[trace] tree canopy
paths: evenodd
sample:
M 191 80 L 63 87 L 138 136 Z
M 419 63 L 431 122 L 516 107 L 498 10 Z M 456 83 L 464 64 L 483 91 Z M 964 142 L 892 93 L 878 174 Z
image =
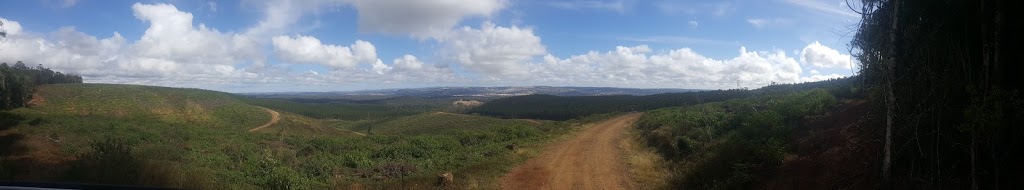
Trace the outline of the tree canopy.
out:
M 26 106 L 36 86 L 44 84 L 67 83 L 82 83 L 82 77 L 77 75 L 63 73 L 44 68 L 40 65 L 35 68 L 27 67 L 23 62 L 19 61 L 10 67 L 7 63 L 0 63 L 0 109 L 6 110 Z

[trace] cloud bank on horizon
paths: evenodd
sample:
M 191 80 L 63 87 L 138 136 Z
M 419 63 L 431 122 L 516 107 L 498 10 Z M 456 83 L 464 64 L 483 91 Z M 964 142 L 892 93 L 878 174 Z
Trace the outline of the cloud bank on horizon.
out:
M 760 15 L 736 15 L 743 2 L 731 1 L 714 4 L 681 4 L 671 1 L 658 1 L 648 4 L 632 1 L 558 1 L 454 0 L 432 1 L 372 0 L 321 0 L 299 1 L 272 0 L 268 1 L 242 1 L 231 7 L 228 2 L 208 2 L 195 5 L 132 2 L 129 7 L 101 6 L 105 9 L 130 9 L 131 17 L 111 19 L 144 28 L 138 34 L 122 35 L 121 28 L 106 28 L 107 34 L 92 34 L 103 29 L 79 30 L 77 25 L 52 26 L 45 18 L 16 20 L 0 10 L 0 21 L 6 37 L 0 38 L 0 62 L 38 64 L 63 72 L 80 74 L 89 82 L 139 84 L 203 88 L 236 92 L 283 91 L 322 91 L 439 86 L 522 86 L 531 85 L 714 89 L 755 88 L 773 83 L 794 83 L 849 76 L 856 65 L 851 55 L 819 41 L 842 41 L 843 37 L 803 33 L 797 36 L 777 37 L 772 35 L 791 32 L 779 28 L 799 28 L 805 30 L 826 30 L 830 27 L 841 26 L 843 22 L 819 23 L 802 20 L 797 16 L 765 12 Z M 607 20 L 606 28 L 618 28 L 614 20 L 602 17 L 653 18 L 649 26 L 674 22 L 675 28 L 661 28 L 669 34 L 649 34 L 643 31 L 608 33 L 586 29 Z M 859 19 L 840 8 L 839 1 L 788 0 L 782 3 L 817 18 L 827 17 L 839 21 Z M 216 17 L 232 9 L 254 8 L 259 16 L 250 22 Z M 557 21 L 545 21 L 553 14 L 570 14 L 565 22 L 589 22 L 568 29 Z M 46 10 L 64 11 L 93 3 L 72 1 Z M 743 35 L 736 40 L 725 29 L 742 30 L 762 36 Z M 724 29 L 714 28 L 715 22 L 732 24 Z M 227 26 L 222 23 L 252 23 L 248 26 Z M 336 32 L 332 27 L 347 28 L 354 32 Z M 204 23 L 200 18 L 211 19 L 211 24 Z M 773 39 L 792 39 L 783 43 Z M 801 28 L 801 24 L 817 26 Z M 48 27 L 56 30 L 38 31 Z M 603 18 L 584 18 L 596 15 Z

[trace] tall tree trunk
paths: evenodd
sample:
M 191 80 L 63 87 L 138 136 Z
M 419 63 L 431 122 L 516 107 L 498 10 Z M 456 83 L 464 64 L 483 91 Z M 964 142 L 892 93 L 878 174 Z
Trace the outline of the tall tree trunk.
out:
M 895 114 L 896 100 L 893 90 L 894 76 L 896 60 L 896 51 L 895 42 L 898 29 L 898 16 L 900 5 L 899 0 L 893 0 L 893 6 L 891 15 L 892 19 L 889 40 L 889 47 L 886 67 L 883 70 L 886 85 L 886 96 L 885 100 L 886 108 L 886 126 L 884 148 L 884 157 L 882 169 L 883 179 L 886 184 L 890 184 L 891 171 L 892 149 L 891 149 L 893 141 L 892 135 L 893 131 Z

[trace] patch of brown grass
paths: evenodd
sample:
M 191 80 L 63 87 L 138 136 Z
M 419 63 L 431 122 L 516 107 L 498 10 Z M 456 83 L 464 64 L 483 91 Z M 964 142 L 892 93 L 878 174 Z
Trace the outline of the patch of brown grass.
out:
M 617 144 L 622 151 L 631 176 L 636 183 L 639 189 L 666 189 L 668 180 L 670 175 L 668 164 L 663 157 L 656 152 L 652 147 L 645 146 L 639 134 L 635 131 L 631 131 Z

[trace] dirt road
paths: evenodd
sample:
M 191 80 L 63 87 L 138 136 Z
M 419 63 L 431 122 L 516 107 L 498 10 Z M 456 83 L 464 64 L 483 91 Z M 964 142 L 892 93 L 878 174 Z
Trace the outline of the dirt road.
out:
M 540 155 L 515 168 L 500 179 L 500 184 L 503 189 L 620 189 L 635 189 L 635 185 L 631 179 L 620 150 L 617 145 L 618 141 L 624 138 L 625 131 L 637 120 L 642 113 L 631 113 L 597 123 L 581 132 L 575 137 L 553 145 L 544 150 Z
M 248 130 L 248 132 L 253 132 L 270 126 L 277 123 L 280 119 L 280 114 L 277 112 L 268 108 L 260 107 L 262 109 L 267 112 L 271 114 L 271 120 L 265 124 Z

